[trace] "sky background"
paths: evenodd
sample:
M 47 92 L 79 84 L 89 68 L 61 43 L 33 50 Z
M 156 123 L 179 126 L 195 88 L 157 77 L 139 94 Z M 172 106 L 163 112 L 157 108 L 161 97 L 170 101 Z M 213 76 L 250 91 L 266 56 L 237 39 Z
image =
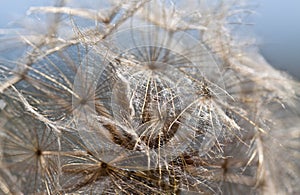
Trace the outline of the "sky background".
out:
M 256 11 L 256 15 L 254 17 L 254 24 L 253 29 L 254 33 L 259 40 L 258 44 L 261 52 L 268 62 L 278 69 L 289 72 L 292 75 L 300 80 L 300 0 L 256 0 L 259 6 Z M 38 0 L 0 0 L 0 29 L 9 25 L 9 22 L 22 18 L 30 6 L 39 6 L 49 4 L 54 1 Z

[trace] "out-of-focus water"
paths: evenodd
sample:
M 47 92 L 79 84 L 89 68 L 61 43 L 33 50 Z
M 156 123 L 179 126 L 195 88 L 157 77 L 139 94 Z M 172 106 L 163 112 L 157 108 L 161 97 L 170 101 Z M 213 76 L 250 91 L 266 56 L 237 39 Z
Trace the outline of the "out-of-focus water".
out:
M 254 32 L 259 40 L 259 47 L 261 52 L 270 64 L 277 68 L 288 72 L 292 75 L 300 80 L 300 0 L 257 0 L 258 6 L 257 11 L 256 9 L 257 14 L 255 17 L 255 25 L 253 26 Z M 28 0 L 24 1 L 18 0 L 11 0 L 7 1 L 3 0 L 0 3 L 0 29 L 8 25 L 10 21 L 14 21 L 23 17 L 27 9 L 31 6 L 37 6 L 52 4 L 54 1 L 36 0 Z

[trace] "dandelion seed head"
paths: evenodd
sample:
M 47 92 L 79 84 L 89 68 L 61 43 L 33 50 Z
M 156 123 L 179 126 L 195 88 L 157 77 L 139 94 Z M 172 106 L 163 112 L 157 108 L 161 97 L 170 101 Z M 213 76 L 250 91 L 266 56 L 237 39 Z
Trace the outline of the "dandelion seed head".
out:
M 299 130 L 298 125 L 299 114 L 296 110 L 299 103 L 298 82 L 279 72 L 268 64 L 253 46 L 253 39 L 246 38 L 245 31 L 237 31 L 243 24 L 243 18 L 252 12 L 252 7 L 237 1 L 160 1 L 101 1 L 94 3 L 61 0 L 56 5 L 30 8 L 28 18 L 20 23 L 21 31 L 2 37 L 0 71 L 0 193 L 28 194 L 33 193 L 58 194 L 297 194 L 299 190 Z

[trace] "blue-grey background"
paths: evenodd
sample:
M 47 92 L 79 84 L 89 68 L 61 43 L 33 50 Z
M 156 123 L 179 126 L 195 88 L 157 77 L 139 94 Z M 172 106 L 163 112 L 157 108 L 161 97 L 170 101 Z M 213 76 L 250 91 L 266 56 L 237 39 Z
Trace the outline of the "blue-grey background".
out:
M 256 9 L 256 13 L 254 17 L 254 24 L 253 29 L 254 33 L 258 39 L 258 45 L 263 55 L 271 65 L 277 68 L 288 72 L 292 75 L 300 80 L 300 0 L 257 0 L 258 8 Z M 26 11 L 30 6 L 41 5 L 45 5 L 53 3 L 55 1 L 37 0 L 0 0 L 0 29 L 8 26 L 10 21 L 14 21 L 23 17 Z

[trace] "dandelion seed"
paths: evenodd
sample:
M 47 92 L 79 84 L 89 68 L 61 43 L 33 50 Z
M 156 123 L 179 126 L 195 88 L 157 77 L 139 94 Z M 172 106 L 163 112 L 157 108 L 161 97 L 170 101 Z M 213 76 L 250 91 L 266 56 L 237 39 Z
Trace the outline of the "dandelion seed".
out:
M 57 140 L 52 131 L 45 125 L 28 116 L 23 115 L 22 117 L 16 117 L 7 121 L 7 123 L 4 127 L 5 129 L 1 131 L 1 143 L 2 147 L 1 156 L 1 168 L 4 172 L 6 170 L 10 172 L 12 176 L 18 178 L 11 187 L 19 190 L 23 193 L 31 193 L 55 191 L 57 187 L 56 176 L 58 173 L 58 159 L 55 157 L 47 155 L 46 153 L 51 153 L 51 151 L 57 151 L 57 146 L 55 147 Z M 26 123 L 31 120 L 31 125 Z

